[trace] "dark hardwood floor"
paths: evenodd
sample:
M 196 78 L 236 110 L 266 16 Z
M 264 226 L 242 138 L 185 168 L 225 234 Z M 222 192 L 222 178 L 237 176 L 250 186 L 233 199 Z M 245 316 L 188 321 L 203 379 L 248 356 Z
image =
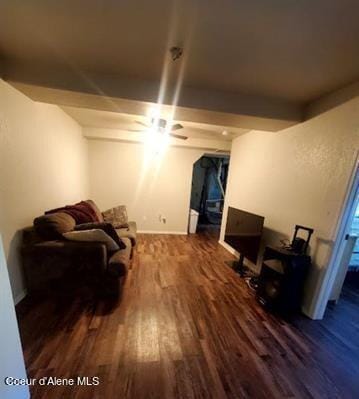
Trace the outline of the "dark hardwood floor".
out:
M 328 309 L 325 321 L 312 321 L 299 316 L 292 322 L 285 322 L 265 312 L 257 303 L 245 283 L 224 262 L 233 258 L 219 244 L 211 232 L 189 236 L 140 235 L 132 266 L 124 283 L 122 298 L 112 304 L 82 296 L 74 300 L 58 300 L 35 302 L 26 299 L 17 307 L 27 370 L 31 377 L 52 376 L 63 377 L 100 376 L 100 386 L 31 387 L 32 398 L 264 398 L 359 398 L 359 309 L 358 296 L 352 297 L 345 294 L 337 306 Z

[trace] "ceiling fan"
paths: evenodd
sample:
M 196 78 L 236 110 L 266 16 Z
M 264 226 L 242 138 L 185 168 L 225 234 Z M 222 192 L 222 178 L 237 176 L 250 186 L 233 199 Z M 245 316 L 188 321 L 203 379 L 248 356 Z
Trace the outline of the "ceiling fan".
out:
M 164 134 L 167 128 L 167 121 L 164 119 L 156 119 L 152 118 L 151 121 L 150 125 L 147 124 L 140 121 L 136 121 L 136 123 L 141 125 L 145 127 L 145 129 L 128 129 L 129 131 L 138 132 L 142 132 L 148 129 L 154 128 L 155 129 L 159 132 Z M 179 139 L 183 140 L 187 140 L 188 138 L 187 136 L 181 135 L 174 133 L 172 133 L 176 131 L 184 128 L 181 124 L 177 123 L 173 124 L 169 130 L 169 136 Z

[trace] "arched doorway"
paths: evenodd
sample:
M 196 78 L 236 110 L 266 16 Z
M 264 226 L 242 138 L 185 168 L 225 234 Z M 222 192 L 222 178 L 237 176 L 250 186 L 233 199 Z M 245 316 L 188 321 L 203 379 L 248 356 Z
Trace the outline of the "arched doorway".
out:
M 190 214 L 189 233 L 207 233 L 219 237 L 220 227 L 222 219 L 224 200 L 226 189 L 229 165 L 229 155 L 205 154 L 195 162 L 193 166 L 190 206 Z M 197 225 L 195 222 L 196 217 L 198 220 Z

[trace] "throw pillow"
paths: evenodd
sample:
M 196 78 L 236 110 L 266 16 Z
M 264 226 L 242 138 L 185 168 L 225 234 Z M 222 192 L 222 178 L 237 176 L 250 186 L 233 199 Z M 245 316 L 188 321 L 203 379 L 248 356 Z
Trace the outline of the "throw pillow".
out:
M 112 224 L 114 228 L 119 228 L 128 227 L 128 218 L 127 213 L 126 206 L 121 205 L 107 210 L 103 213 L 103 217 L 105 222 L 108 222 Z
M 109 236 L 102 230 L 98 229 L 92 229 L 90 230 L 76 231 L 72 231 L 62 234 L 65 238 L 72 241 L 93 242 L 101 242 L 107 245 L 106 246 L 108 251 L 115 251 L 119 249 L 119 247 L 113 239 Z
M 54 240 L 62 238 L 62 234 L 73 230 L 76 223 L 73 217 L 65 213 L 59 212 L 51 214 L 45 215 L 35 218 L 33 222 L 35 231 L 41 237 L 46 240 Z
M 98 229 L 102 230 L 115 241 L 118 246 L 120 250 L 126 248 L 126 246 L 116 232 L 115 228 L 113 227 L 111 223 L 86 223 L 84 224 L 80 224 L 75 226 L 75 231 L 81 231 L 85 230 Z

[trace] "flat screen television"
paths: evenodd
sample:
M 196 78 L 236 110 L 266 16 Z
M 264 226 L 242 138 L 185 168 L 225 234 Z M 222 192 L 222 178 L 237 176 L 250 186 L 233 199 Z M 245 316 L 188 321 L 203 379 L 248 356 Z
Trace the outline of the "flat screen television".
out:
M 251 213 L 231 207 L 229 207 L 228 210 L 225 234 L 225 242 L 240 253 L 240 263 L 243 264 L 243 257 L 247 258 L 247 259 L 256 264 L 258 255 L 264 222 L 264 217 Z

